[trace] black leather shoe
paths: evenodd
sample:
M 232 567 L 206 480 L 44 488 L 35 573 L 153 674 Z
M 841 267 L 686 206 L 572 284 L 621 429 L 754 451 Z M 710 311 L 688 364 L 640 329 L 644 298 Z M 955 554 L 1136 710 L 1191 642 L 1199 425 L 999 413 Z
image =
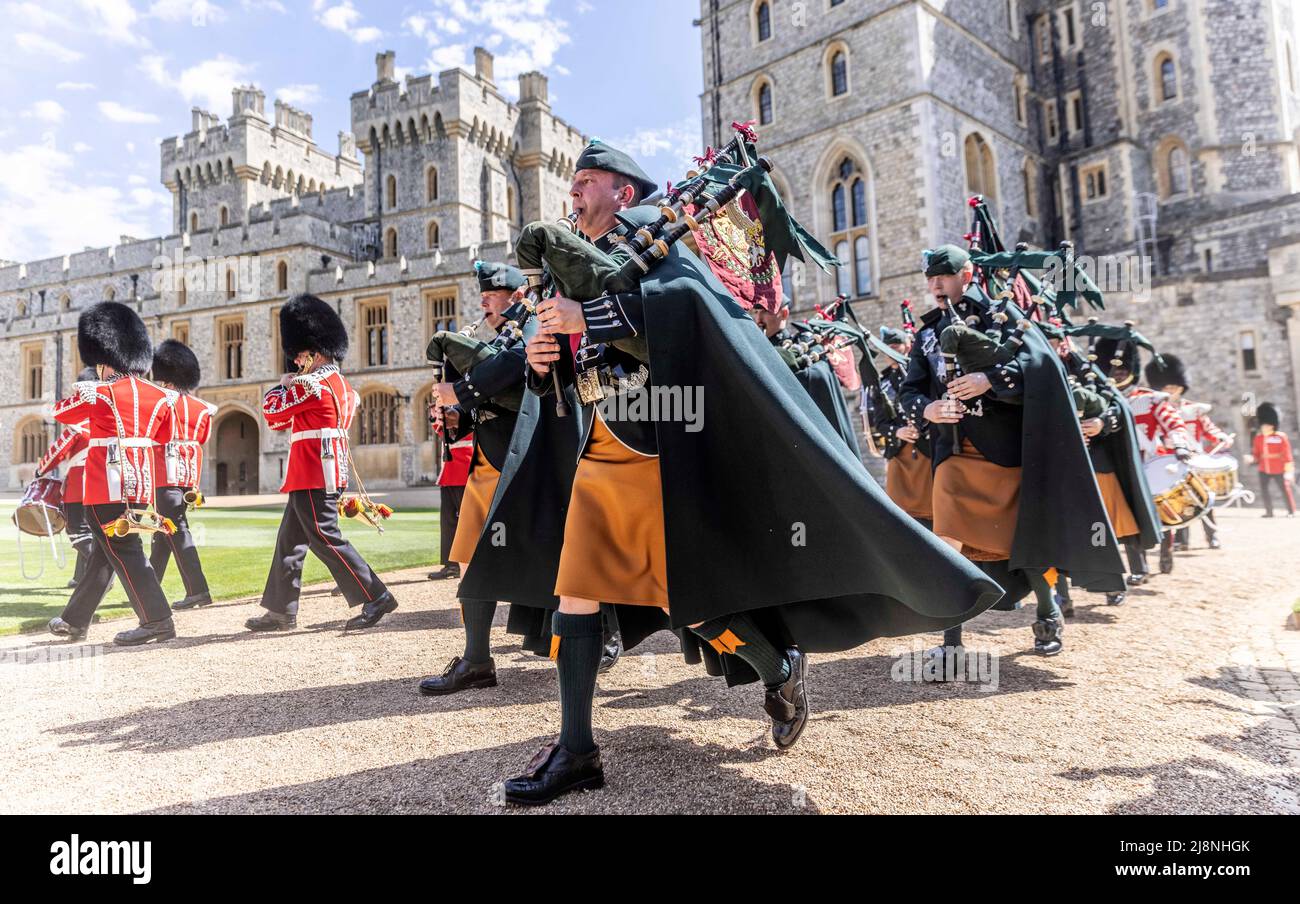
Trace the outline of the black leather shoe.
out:
M 1057 655 L 1063 647 L 1062 639 L 1063 627 L 1059 619 L 1050 618 L 1048 619 L 1038 619 L 1033 626 L 1033 631 L 1035 638 L 1034 651 L 1040 655 L 1049 656 Z
M 76 579 L 72 579 L 67 582 L 66 587 L 69 589 L 74 589 L 78 585 L 78 581 Z
M 50 620 L 47 627 L 50 634 L 59 637 L 64 637 L 71 641 L 77 641 L 82 639 L 86 636 L 87 628 L 80 628 L 67 622 L 60 617 L 55 617 Z
M 135 628 L 118 633 L 114 638 L 114 644 L 121 646 L 133 646 L 172 639 L 176 637 L 174 622 L 170 616 L 159 621 L 142 624 Z
M 611 670 L 619 659 L 623 651 L 623 645 L 620 632 L 616 631 L 605 635 L 603 644 L 601 660 L 598 666 L 598 673 L 605 673 Z
M 1217 535 L 1208 539 L 1208 547 L 1213 550 L 1217 550 L 1222 548 L 1222 544 Z
M 524 774 L 504 782 L 505 801 L 512 804 L 530 806 L 547 804 L 562 795 L 574 791 L 600 789 L 604 784 L 604 775 L 598 747 L 585 754 L 575 754 L 556 742 L 549 742 L 532 758 Z
M 470 663 L 458 656 L 453 659 L 441 675 L 428 677 L 422 680 L 419 685 L 420 693 L 427 696 L 443 696 L 463 690 L 496 687 L 497 683 L 494 661 L 490 659 L 485 663 Z
M 460 568 L 458 563 L 448 563 L 439 570 L 428 574 L 428 579 L 432 581 L 450 579 L 456 579 L 460 578 Z
M 199 607 L 203 607 L 212 605 L 213 601 L 209 593 L 205 593 L 185 597 L 185 598 L 172 604 L 172 609 L 178 611 Z
M 1138 587 L 1144 584 L 1148 577 L 1148 573 L 1142 573 L 1130 574 L 1127 578 L 1127 583 L 1129 587 Z
M 249 619 L 245 623 L 245 627 L 249 630 L 255 632 L 282 631 L 296 629 L 296 615 L 275 612 L 268 610 L 262 614 Z
M 368 628 L 374 626 L 387 614 L 398 608 L 398 603 L 390 592 L 386 592 L 378 598 L 363 604 L 361 613 L 347 621 L 345 630 L 355 630 Z
M 808 716 L 808 702 L 806 688 L 807 659 L 796 647 L 785 650 L 790 667 L 790 677 L 778 688 L 766 690 L 764 709 L 772 719 L 772 737 L 778 748 L 787 749 L 794 745 L 805 728 Z
M 330 590 L 330 595 L 333 597 L 343 596 L 344 592 L 340 586 L 336 585 Z
M 1106 593 L 1106 604 L 1109 606 L 1121 606 L 1126 600 L 1127 593 L 1123 592 Z

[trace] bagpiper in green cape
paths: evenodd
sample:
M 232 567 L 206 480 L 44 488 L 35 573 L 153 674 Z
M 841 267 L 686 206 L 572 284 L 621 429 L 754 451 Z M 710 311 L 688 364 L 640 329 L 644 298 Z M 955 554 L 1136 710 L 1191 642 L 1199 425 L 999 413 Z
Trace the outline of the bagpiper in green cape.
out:
M 681 246 L 664 240 L 649 250 L 629 246 L 607 284 L 621 287 L 604 295 L 556 296 L 539 306 L 539 335 L 528 342 L 529 390 L 552 392 L 552 369 L 582 390 L 583 441 L 567 507 L 529 510 L 526 532 L 562 538 L 554 588 L 559 610 L 553 618 L 561 703 L 561 735 L 542 749 L 523 775 L 504 783 L 507 802 L 544 803 L 567 791 L 601 786 L 605 777 L 590 725 L 600 634 L 596 600 L 609 600 L 666 613 L 673 626 L 713 653 L 730 680 L 762 680 L 774 740 L 782 749 L 796 742 L 807 721 L 807 652 L 847 650 L 873 638 L 940 629 L 974 616 L 1001 597 L 1000 588 L 891 505 L 782 360 L 705 264 Z M 630 159 L 607 148 L 599 157 L 583 153 L 572 191 L 581 231 L 602 236 L 617 225 L 680 236 L 654 207 L 619 210 L 636 200 Z M 773 216 L 781 210 L 763 163 L 722 164 L 726 178 L 700 186 L 700 216 L 733 198 L 740 187 L 754 194 L 770 249 L 799 232 Z M 472 570 L 463 589 L 468 595 L 509 599 L 502 569 Z M 515 518 L 509 486 L 503 486 L 488 522 Z M 583 335 L 572 372 L 558 336 Z M 530 451 L 517 430 L 510 457 L 526 463 Z M 512 552 L 520 568 L 537 552 L 519 543 Z
M 1042 334 L 1009 298 L 990 299 L 976 278 L 969 252 L 948 244 L 925 254 L 925 277 L 937 307 L 923 315 L 901 394 L 908 415 L 934 426 L 934 532 L 1009 590 L 1004 604 L 1016 602 L 1032 590 L 1037 601 L 1034 650 L 1041 655 L 1056 655 L 1062 648 L 1063 619 L 1052 593 L 1056 569 L 1068 569 L 1081 586 L 1103 590 L 1123 590 L 1123 566 L 1091 470 L 1063 367 Z M 961 647 L 960 630 L 949 630 L 943 647 Z

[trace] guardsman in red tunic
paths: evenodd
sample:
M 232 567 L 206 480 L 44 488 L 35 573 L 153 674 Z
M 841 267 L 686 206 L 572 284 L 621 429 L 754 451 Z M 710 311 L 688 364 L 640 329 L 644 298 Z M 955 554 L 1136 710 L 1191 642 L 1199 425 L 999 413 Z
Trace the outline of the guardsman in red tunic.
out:
M 281 342 L 286 358 L 301 370 L 296 374 L 287 374 L 263 398 L 263 416 L 272 430 L 290 431 L 291 449 L 282 491 L 289 495 L 261 605 L 267 612 L 245 622 L 251 631 L 287 630 L 296 626 L 303 562 L 309 549 L 326 565 L 350 606 L 361 606 L 363 611 L 346 622 L 349 629 L 368 628 L 397 607 L 397 602 L 373 570 L 340 532 L 338 502 L 349 481 L 348 431 L 356 408 L 357 395 L 341 374 L 337 362 L 345 357 L 349 343 L 346 328 L 332 306 L 313 295 L 296 295 L 280 311 Z
M 1145 365 L 1145 375 L 1150 388 L 1169 394 L 1170 404 L 1176 408 L 1184 423 L 1190 447 L 1195 454 L 1229 452 L 1234 439 L 1220 429 L 1208 416 L 1209 404 L 1188 402 L 1184 397 L 1189 385 L 1184 363 L 1174 354 L 1165 354 Z M 1213 511 L 1210 511 L 1200 520 L 1210 549 L 1217 549 L 1221 547 Z M 1174 542 L 1175 552 L 1189 549 L 1188 528 L 1177 529 Z
M 83 578 L 93 542 L 85 523 L 83 502 L 83 480 L 84 464 L 89 446 L 89 425 L 87 420 L 78 424 L 66 427 L 38 463 L 34 477 L 48 476 L 61 462 L 66 464 L 62 485 L 62 505 L 69 539 L 76 553 L 76 561 L 73 576 L 67 585 L 71 590 Z M 78 382 L 95 381 L 95 371 L 86 367 L 78 377 Z
M 139 532 L 109 535 L 105 529 L 130 510 L 152 505 L 155 491 L 154 448 L 169 441 L 171 434 L 170 393 L 142 378 L 152 367 L 152 349 L 147 329 L 133 309 L 121 303 L 105 301 L 85 310 L 78 323 L 78 349 L 83 362 L 95 368 L 98 381 L 75 383 L 72 395 L 55 404 L 54 418 L 62 424 L 73 425 L 89 421 L 89 447 L 83 473 L 85 518 L 94 542 L 84 577 L 75 589 L 61 617 L 50 620 L 50 633 L 75 639 L 82 638 L 115 573 L 140 621 L 139 627 L 116 634 L 115 645 L 137 645 L 176 637 L 171 612 L 157 577 L 146 557 Z
M 1288 517 L 1294 517 L 1296 510 L 1293 488 L 1295 477 L 1295 467 L 1292 449 L 1287 435 L 1278 431 L 1280 423 L 1279 413 L 1274 405 L 1266 402 L 1258 405 L 1256 416 L 1261 431 L 1253 438 L 1251 461 L 1257 466 L 1267 518 L 1274 517 L 1270 487 L 1275 486 L 1281 492 L 1288 509 Z
M 170 558 L 175 556 L 185 589 L 185 598 L 172 604 L 175 611 L 212 604 L 212 600 L 195 541 L 188 525 L 186 493 L 197 493 L 200 481 L 204 442 L 208 440 L 216 407 L 192 395 L 201 378 L 198 360 L 191 349 L 173 338 L 159 344 L 154 356 L 152 377 L 164 388 L 177 393 L 171 409 L 172 438 L 166 445 L 155 448 L 154 468 L 158 485 L 156 508 L 160 514 L 172 520 L 176 526 L 175 534 L 154 533 L 150 561 L 161 582 Z
M 450 559 L 451 548 L 458 525 L 460 508 L 468 478 L 474 446 L 473 433 L 444 446 L 446 457 L 441 466 L 437 481 L 440 494 L 440 507 L 441 569 L 428 575 L 429 580 L 441 580 L 461 577 L 460 564 Z M 433 413 L 441 410 L 436 402 L 430 406 L 430 417 L 434 418 L 435 430 L 444 437 L 443 442 L 448 443 L 441 416 Z

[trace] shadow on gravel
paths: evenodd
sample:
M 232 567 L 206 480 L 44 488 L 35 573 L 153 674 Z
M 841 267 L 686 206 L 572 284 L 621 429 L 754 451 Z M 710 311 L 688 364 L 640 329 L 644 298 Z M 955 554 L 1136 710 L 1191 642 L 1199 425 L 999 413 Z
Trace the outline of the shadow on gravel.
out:
M 240 794 L 214 797 L 146 811 L 155 814 L 232 813 L 300 813 L 323 814 L 394 813 L 516 814 L 537 813 L 710 813 L 815 814 L 821 810 L 810 794 L 797 783 L 798 763 L 794 754 L 781 754 L 772 746 L 737 749 L 685 740 L 660 727 L 635 727 L 597 733 L 607 780 L 602 790 L 566 795 L 545 808 L 527 808 L 499 805 L 498 782 L 519 774 L 546 738 L 451 754 L 299 784 L 288 784 Z M 791 782 L 773 784 L 751 778 L 736 766 L 761 763 L 772 757 L 789 757 Z

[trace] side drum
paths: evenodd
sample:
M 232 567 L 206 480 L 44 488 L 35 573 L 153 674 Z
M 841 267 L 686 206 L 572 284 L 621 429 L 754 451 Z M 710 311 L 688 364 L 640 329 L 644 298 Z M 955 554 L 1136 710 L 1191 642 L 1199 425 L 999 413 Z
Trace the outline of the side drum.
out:
M 1189 463 L 1191 470 L 1220 501 L 1231 495 L 1238 484 L 1238 461 L 1231 455 L 1207 455 L 1194 456 Z
M 1179 461 L 1175 455 L 1159 456 L 1147 463 L 1144 468 L 1150 489 L 1154 497 L 1155 507 L 1164 526 L 1168 528 L 1179 528 L 1187 525 L 1203 516 L 1214 504 L 1214 494 L 1206 484 L 1193 470 L 1190 465 Z
M 59 479 L 43 477 L 34 479 L 27 487 L 13 515 L 13 522 L 21 532 L 31 535 L 51 538 L 66 529 L 66 520 L 62 506 L 62 485 Z

